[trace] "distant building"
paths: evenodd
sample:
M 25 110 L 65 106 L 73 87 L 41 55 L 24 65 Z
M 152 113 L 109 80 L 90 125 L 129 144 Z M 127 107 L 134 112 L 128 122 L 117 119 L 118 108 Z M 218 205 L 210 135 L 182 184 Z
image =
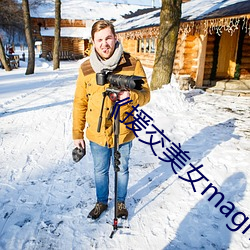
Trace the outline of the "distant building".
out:
M 70 55 L 74 55 L 74 58 L 79 59 L 84 57 L 88 47 L 89 43 L 90 33 L 90 29 L 87 24 L 91 25 L 92 23 L 91 21 L 77 20 L 73 20 L 61 19 L 61 39 L 60 43 L 61 59 L 69 59 Z M 36 42 L 39 41 L 41 42 L 41 57 L 48 58 L 52 56 L 53 49 L 54 43 L 54 28 L 55 18 L 36 18 L 32 17 L 33 32 L 33 36 Z
M 147 8 L 144 6 L 121 4 L 117 4 L 105 2 L 101 2 L 76 0 L 62 0 L 61 9 L 61 33 L 60 56 L 61 59 L 69 59 L 73 58 L 78 59 L 90 54 L 91 38 L 90 40 L 92 23 L 99 19 L 106 19 L 114 21 L 122 15 L 127 14 L 140 8 Z M 49 1 L 39 6 L 37 9 L 31 10 L 31 17 L 34 41 L 41 41 L 41 57 L 51 59 L 54 45 L 54 33 L 55 15 L 54 11 L 55 7 L 53 2 Z

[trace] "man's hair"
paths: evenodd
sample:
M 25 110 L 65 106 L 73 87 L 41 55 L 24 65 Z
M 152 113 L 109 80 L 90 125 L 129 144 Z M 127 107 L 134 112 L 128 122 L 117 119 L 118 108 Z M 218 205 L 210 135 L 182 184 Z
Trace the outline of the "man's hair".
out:
M 91 32 L 91 37 L 93 41 L 94 39 L 94 34 L 99 31 L 101 30 L 109 27 L 111 30 L 114 36 L 115 36 L 115 31 L 114 26 L 110 21 L 104 20 L 100 20 L 98 21 L 93 24 Z

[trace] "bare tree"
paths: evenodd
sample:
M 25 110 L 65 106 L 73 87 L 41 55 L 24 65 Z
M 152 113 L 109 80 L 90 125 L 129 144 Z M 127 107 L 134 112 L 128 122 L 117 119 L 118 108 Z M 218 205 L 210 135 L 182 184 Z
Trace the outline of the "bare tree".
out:
M 60 49 L 60 37 L 61 19 L 61 0 L 55 0 L 55 24 L 54 41 L 53 58 L 53 70 L 60 68 L 59 47 Z
M 0 28 L 4 30 L 13 41 L 13 36 L 10 36 L 16 33 L 20 33 L 20 32 L 23 28 L 22 23 L 23 25 L 23 18 L 21 4 L 16 0 L 0 0 Z
M 22 4 L 24 20 L 25 30 L 26 39 L 28 47 L 28 63 L 25 75 L 33 74 L 34 73 L 35 63 L 35 54 L 34 43 L 32 35 L 31 23 L 30 18 L 29 1 L 27 0 L 22 0 Z
M 1 36 L 0 38 L 0 59 L 1 63 L 6 71 L 10 71 L 11 69 L 6 59 L 5 51 L 4 50 L 4 45 L 3 47 Z
M 21 5 L 15 0 L 0 0 L 0 28 L 1 30 L 2 28 L 4 36 L 0 36 L 0 59 L 2 66 L 6 69 L 4 70 L 9 71 L 11 70 L 10 66 L 7 61 L 4 47 L 4 43 L 12 43 L 14 42 L 14 38 L 16 34 L 21 34 L 23 29 L 22 23 L 23 25 L 22 12 Z
M 162 5 L 160 17 L 160 27 L 156 55 L 153 71 L 151 84 L 150 85 L 152 90 L 159 88 L 164 84 L 170 83 L 174 60 L 179 28 L 181 13 L 181 6 L 182 0 L 162 0 Z

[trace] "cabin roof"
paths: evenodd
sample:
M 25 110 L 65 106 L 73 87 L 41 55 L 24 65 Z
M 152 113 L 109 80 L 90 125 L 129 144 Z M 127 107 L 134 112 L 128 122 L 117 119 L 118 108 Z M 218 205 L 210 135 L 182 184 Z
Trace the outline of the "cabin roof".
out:
M 191 1 L 184 4 L 183 3 L 182 16 L 182 21 L 193 21 L 207 19 L 218 18 L 232 16 L 241 15 L 250 13 L 250 1 L 248 0 L 191 0 Z
M 183 22 L 196 21 L 223 17 L 243 15 L 246 14 L 250 14 L 250 0 L 192 0 L 182 4 L 182 12 L 181 21 Z M 150 9 L 148 13 L 139 14 L 143 12 L 138 12 L 137 11 L 138 15 L 132 14 L 130 19 L 128 15 L 123 19 L 118 20 L 114 23 L 117 33 L 121 32 L 154 26 L 159 26 L 160 22 L 160 8 L 156 8 L 154 9 Z
M 120 32 L 125 31 L 138 29 L 146 27 L 154 26 L 158 26 L 160 22 L 160 9 L 158 8 L 153 11 L 140 15 L 135 16 L 131 18 L 121 19 L 117 21 L 114 23 L 116 31 L 116 32 Z

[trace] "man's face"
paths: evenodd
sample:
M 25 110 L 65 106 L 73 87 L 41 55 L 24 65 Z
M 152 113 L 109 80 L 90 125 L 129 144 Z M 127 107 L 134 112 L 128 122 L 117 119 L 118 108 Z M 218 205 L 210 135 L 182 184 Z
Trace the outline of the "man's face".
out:
M 117 40 L 116 38 L 109 27 L 106 28 L 101 30 L 97 32 L 95 32 L 94 37 L 94 41 L 93 41 L 96 51 L 101 57 L 103 59 L 108 59 L 112 56 L 115 49 L 115 45 Z

